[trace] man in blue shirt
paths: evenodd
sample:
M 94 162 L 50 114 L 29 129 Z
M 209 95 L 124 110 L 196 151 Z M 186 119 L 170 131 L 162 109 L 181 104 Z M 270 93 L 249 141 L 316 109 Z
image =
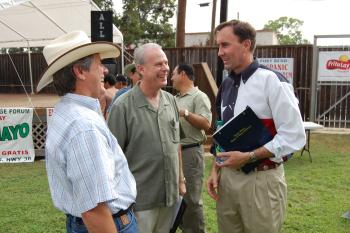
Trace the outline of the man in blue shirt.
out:
M 37 88 L 38 92 L 52 81 L 58 94 L 62 96 L 61 100 L 55 107 L 53 116 L 48 127 L 45 149 L 47 175 L 54 206 L 66 214 L 66 228 L 68 233 L 75 232 L 95 232 L 114 233 L 122 231 L 129 233 L 137 232 L 136 220 L 132 211 L 132 206 L 136 198 L 136 185 L 135 180 L 129 169 L 126 159 L 116 139 L 110 132 L 102 116 L 98 99 L 101 91 L 100 83 L 104 76 L 105 67 L 101 63 L 101 59 L 114 57 L 118 57 L 120 53 L 116 45 L 106 42 L 99 42 L 91 43 L 85 32 L 75 31 L 62 36 L 54 40 L 44 48 L 43 53 L 48 64 L 48 68 L 44 72 Z

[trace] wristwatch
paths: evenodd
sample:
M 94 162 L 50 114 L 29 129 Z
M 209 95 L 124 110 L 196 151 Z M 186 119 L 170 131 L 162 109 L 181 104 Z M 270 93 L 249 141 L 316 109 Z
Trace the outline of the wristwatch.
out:
M 258 160 L 254 151 L 250 151 L 252 152 L 249 152 L 249 159 L 248 163 L 252 163 Z
M 189 116 L 189 112 L 188 109 L 185 109 L 184 112 L 184 118 L 187 120 Z

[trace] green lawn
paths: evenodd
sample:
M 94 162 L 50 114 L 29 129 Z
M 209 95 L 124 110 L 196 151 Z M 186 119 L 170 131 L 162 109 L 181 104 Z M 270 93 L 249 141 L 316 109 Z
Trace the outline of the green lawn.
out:
M 288 199 L 287 218 L 284 225 L 283 233 L 350 233 L 350 221 L 339 217 L 346 211 L 350 210 L 350 135 L 337 135 L 313 134 L 311 140 L 311 150 L 314 162 L 310 163 L 307 154 L 302 157 L 297 153 L 285 166 L 288 185 Z M 47 182 L 44 162 L 36 161 L 35 163 L 25 164 L 0 164 L 0 233 L 42 233 L 65 232 L 65 216 L 55 209 L 52 204 Z M 217 233 L 215 211 L 215 204 L 204 191 L 205 214 L 208 233 Z M 210 168 L 211 158 L 207 158 L 206 175 Z

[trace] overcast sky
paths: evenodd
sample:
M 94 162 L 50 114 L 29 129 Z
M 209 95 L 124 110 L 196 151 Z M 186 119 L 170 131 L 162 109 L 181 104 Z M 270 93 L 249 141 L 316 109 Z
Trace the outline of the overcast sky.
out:
M 350 34 L 350 25 L 348 25 L 350 13 L 350 0 L 228 0 L 228 19 L 236 19 L 238 15 L 240 20 L 248 21 L 258 30 L 262 28 L 270 20 L 274 20 L 284 16 L 296 18 L 305 22 L 301 29 L 303 33 L 303 37 L 313 43 L 314 35 Z M 198 3 L 213 2 L 210 0 L 187 0 L 186 23 L 186 32 L 199 32 L 210 31 L 211 23 L 211 14 L 212 4 L 208 7 L 200 7 Z M 114 4 L 117 12 L 121 12 L 121 0 L 114 0 Z M 217 0 L 217 14 L 216 26 L 219 22 L 219 18 L 220 0 Z M 340 39 L 336 39 L 338 44 L 348 43 L 348 40 Z M 172 23 L 176 24 L 176 18 L 174 18 Z

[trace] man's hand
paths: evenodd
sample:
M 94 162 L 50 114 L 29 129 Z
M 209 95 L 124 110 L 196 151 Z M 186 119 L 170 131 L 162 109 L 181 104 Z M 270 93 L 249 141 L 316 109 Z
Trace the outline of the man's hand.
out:
M 102 233 L 100 232 L 109 233 L 116 233 L 118 232 L 116 226 L 112 217 L 112 214 L 106 203 L 99 203 L 96 207 L 86 212 L 82 213 L 82 215 L 83 221 L 87 228 L 89 233 Z
M 186 186 L 184 181 L 185 180 L 179 182 L 179 193 L 182 197 L 183 196 L 186 194 Z
M 218 172 L 218 168 L 216 166 L 215 161 L 213 165 L 214 166 L 212 170 L 211 174 L 208 179 L 207 182 L 207 191 L 210 196 L 211 197 L 215 200 L 217 201 L 218 199 L 218 195 L 217 190 L 220 178 Z
M 184 117 L 184 113 L 186 111 L 183 109 L 179 109 L 179 115 L 180 117 Z
M 224 161 L 222 162 L 218 162 L 215 164 L 219 167 L 230 167 L 235 169 L 239 169 L 240 168 L 249 161 L 249 152 L 230 151 L 231 152 L 222 152 L 217 154 L 217 157 Z

